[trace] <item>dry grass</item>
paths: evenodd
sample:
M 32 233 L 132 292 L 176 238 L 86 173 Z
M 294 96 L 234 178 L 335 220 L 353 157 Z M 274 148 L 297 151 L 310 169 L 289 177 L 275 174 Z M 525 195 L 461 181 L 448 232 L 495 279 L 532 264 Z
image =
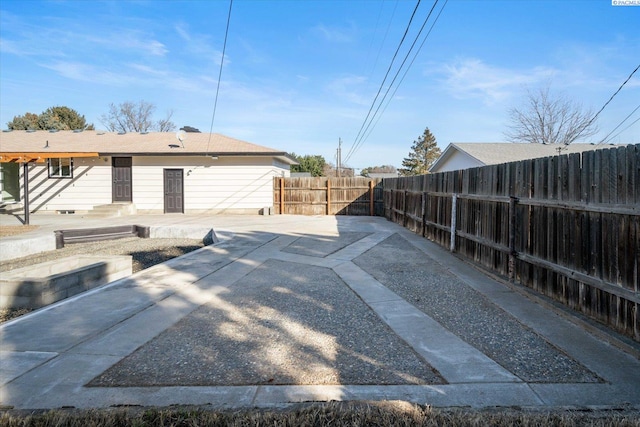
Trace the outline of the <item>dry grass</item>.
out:
M 0 238 L 5 237 L 17 235 L 36 230 L 40 226 L 34 225 L 14 225 L 10 226 L 6 225 L 0 225 Z
M 403 402 L 384 402 L 338 402 L 305 404 L 278 410 L 262 410 L 216 411 L 199 408 L 184 407 L 143 409 L 139 408 L 99 410 L 58 410 L 36 414 L 29 414 L 9 411 L 0 415 L 0 425 L 9 427 L 46 426 L 72 427 L 89 426 L 168 426 L 359 426 L 534 426 L 640 426 L 640 413 L 631 410 L 609 411 L 555 411 L 547 412 L 527 410 L 507 409 L 484 410 L 456 409 L 439 410 Z

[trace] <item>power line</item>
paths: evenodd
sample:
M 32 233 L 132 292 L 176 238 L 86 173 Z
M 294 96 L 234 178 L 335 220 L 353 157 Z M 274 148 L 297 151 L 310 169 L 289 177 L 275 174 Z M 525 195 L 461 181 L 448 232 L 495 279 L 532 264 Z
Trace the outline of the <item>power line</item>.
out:
M 231 15 L 233 0 L 230 0 L 224 39 L 222 55 L 217 84 L 213 110 L 208 140 L 207 144 L 206 153 L 208 153 L 210 141 L 216 112 L 221 78 L 224 61 L 225 54 Z
M 354 143 L 348 153 L 345 159 L 345 162 L 349 160 L 362 145 L 375 126 L 371 127 L 371 126 L 378 115 L 378 113 L 405 64 L 411 53 L 416 45 L 438 2 L 438 0 L 436 0 L 432 6 L 419 31 L 392 80 L 379 104 L 369 122 L 364 126 L 367 121 L 369 114 L 367 116 L 360 131 L 364 128 L 364 132 L 360 132 L 358 134 Z M 403 80 L 429 35 L 446 4 L 446 1 L 437 17 L 433 23 L 409 65 L 405 70 L 405 73 L 396 87 L 395 86 L 394 94 L 400 84 Z M 371 108 L 375 105 L 378 96 L 376 96 Z M 369 134 L 365 133 L 371 128 Z
M 420 0 L 418 0 L 403 35 L 393 56 L 390 64 L 386 72 L 385 76 L 378 89 L 377 93 L 358 133 L 356 137 L 356 141 L 357 141 L 373 109 L 383 87 L 390 72 L 394 62 L 401 47 L 407 35 L 415 15 L 420 4 Z M 347 159 L 350 155 L 355 145 L 355 141 L 347 155 Z
M 396 0 L 391 16 L 387 25 L 385 33 L 375 58 L 374 64 L 369 75 L 369 80 L 370 80 L 377 66 L 380 54 L 386 42 L 392 22 L 396 12 L 398 4 L 398 0 Z M 380 10 L 378 18 L 378 22 L 376 24 L 376 30 L 373 32 L 376 33 L 377 31 L 378 25 L 384 4 L 384 0 L 382 1 Z M 370 50 L 373 45 L 373 37 L 371 45 Z M 367 61 L 368 64 L 368 58 Z
M 404 80 L 409 71 L 422 48 L 438 20 L 444 8 L 448 2 L 448 0 L 445 0 L 443 5 L 424 38 L 421 44 L 415 54 L 409 65 L 406 69 L 398 84 L 389 98 L 381 113 L 378 117 L 375 124 L 371 128 L 369 132 L 365 137 L 365 141 L 370 136 L 374 129 L 377 124 L 391 102 L 391 101 L 397 92 L 398 89 Z
M 631 73 L 627 78 L 620 86 L 618 89 L 609 99 L 602 107 L 593 117 L 588 123 L 586 127 L 589 127 L 595 120 L 598 116 L 620 91 L 626 84 L 640 67 L 640 63 Z
M 612 131 L 603 138 L 602 139 L 598 144 L 603 144 L 608 142 L 608 139 L 610 135 L 614 132 L 639 109 L 640 109 L 640 105 L 638 105 L 635 109 L 620 122 Z M 626 130 L 628 127 L 624 129 Z
M 640 120 L 640 117 L 639 117 L 631 123 L 626 127 L 620 131 L 615 135 L 611 137 L 608 141 L 604 141 L 607 142 L 617 137 L 625 131 L 631 127 Z

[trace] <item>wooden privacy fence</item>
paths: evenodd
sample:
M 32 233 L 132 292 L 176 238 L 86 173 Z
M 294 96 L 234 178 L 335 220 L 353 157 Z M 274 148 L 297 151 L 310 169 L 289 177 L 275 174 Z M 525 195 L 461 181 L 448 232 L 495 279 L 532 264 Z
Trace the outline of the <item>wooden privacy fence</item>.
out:
M 381 179 L 374 179 L 361 177 L 351 178 L 333 178 L 321 177 L 313 178 L 303 177 L 301 178 L 274 178 L 274 208 L 276 214 L 317 215 L 377 215 L 382 216 L 384 211 Z
M 584 313 L 639 341 L 640 334 L 640 145 L 600 150 L 414 177 L 384 179 L 384 204 L 386 217 L 481 265 Z

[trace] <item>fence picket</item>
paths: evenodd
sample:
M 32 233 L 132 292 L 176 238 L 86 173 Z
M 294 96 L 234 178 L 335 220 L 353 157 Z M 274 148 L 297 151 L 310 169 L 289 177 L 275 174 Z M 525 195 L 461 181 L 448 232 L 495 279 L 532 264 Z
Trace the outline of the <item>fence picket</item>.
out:
M 413 178 L 398 178 L 391 182 L 384 181 L 385 200 L 394 205 L 385 208 L 388 218 L 445 247 L 455 247 L 457 253 L 605 323 L 639 341 L 638 308 L 640 295 L 640 144 L 623 148 L 597 150 L 581 154 L 561 155 L 503 165 L 490 166 L 423 176 L 421 180 Z M 458 193 L 455 204 L 455 226 L 459 233 L 451 235 L 453 193 Z M 509 209 L 509 196 L 518 198 L 519 202 Z M 400 195 L 394 198 L 394 188 Z
M 362 178 L 274 178 L 274 205 L 278 214 L 379 215 L 404 226 L 444 247 L 455 248 L 457 253 L 538 292 L 545 294 L 640 341 L 639 309 L 640 305 L 640 144 L 621 148 L 590 151 L 580 154 L 565 155 L 421 176 L 373 180 Z

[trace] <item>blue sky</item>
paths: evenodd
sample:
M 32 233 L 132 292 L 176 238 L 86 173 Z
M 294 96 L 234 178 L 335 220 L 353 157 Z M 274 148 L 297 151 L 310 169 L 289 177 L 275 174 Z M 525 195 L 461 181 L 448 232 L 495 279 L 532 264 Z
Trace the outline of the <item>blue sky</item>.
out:
M 502 1 L 440 0 L 426 28 L 442 8 L 441 15 L 405 75 L 410 56 L 364 139 L 356 139 L 417 3 L 409 0 L 335 0 L 301 1 L 234 0 L 232 10 L 213 131 L 297 154 L 319 154 L 334 163 L 339 137 L 346 162 L 354 168 L 388 164 L 400 167 L 414 142 L 428 126 L 443 149 L 451 142 L 502 142 L 508 121 L 507 109 L 521 104 L 526 91 L 550 85 L 551 90 L 597 112 L 640 63 L 640 6 L 613 6 L 611 0 L 524 0 Z M 0 6 L 0 119 L 3 127 L 18 114 L 39 113 L 52 106 L 61 105 L 75 109 L 100 130 L 100 116 L 108 111 L 109 103 L 144 100 L 157 106 L 156 119 L 172 110 L 174 124 L 194 126 L 205 132 L 210 130 L 229 8 L 229 1 L 1 1 Z M 639 70 L 598 117 L 600 132 L 584 142 L 599 142 L 640 104 L 640 74 Z M 422 0 L 383 90 L 383 95 L 434 2 Z M 609 142 L 640 144 L 640 120 Z M 640 117 L 639 108 L 612 136 Z

